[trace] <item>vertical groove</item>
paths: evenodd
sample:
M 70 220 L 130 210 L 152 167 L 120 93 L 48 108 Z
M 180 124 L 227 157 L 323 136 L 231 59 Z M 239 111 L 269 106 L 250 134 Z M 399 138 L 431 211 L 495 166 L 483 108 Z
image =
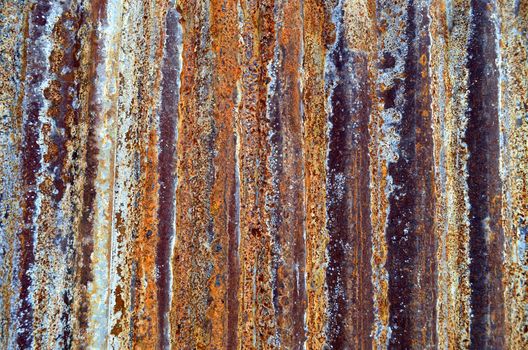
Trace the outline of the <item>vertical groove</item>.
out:
M 340 2 L 333 11 L 336 19 L 337 34 L 336 41 L 328 56 L 327 81 L 329 93 L 327 180 L 327 229 L 329 235 L 327 281 L 329 308 L 327 331 L 327 341 L 331 348 L 338 349 L 349 346 L 355 348 L 371 348 L 371 331 L 373 324 L 373 301 L 371 297 L 373 290 L 370 265 L 371 251 L 365 248 L 372 246 L 372 236 L 370 212 L 369 170 L 370 166 L 368 147 L 370 139 L 368 127 L 372 102 L 369 94 L 371 85 L 368 72 L 369 60 L 369 49 L 362 33 L 356 31 L 369 26 L 368 8 L 366 3 L 357 3 L 355 8 L 346 7 Z M 364 17 L 355 17 L 361 13 Z
M 175 239 L 175 218 L 176 202 L 175 191 L 177 182 L 176 169 L 176 160 L 177 128 L 179 115 L 178 111 L 181 64 L 181 44 L 182 36 L 180 24 L 180 16 L 176 9 L 169 9 L 166 14 L 165 25 L 165 49 L 162 67 L 163 81 L 162 79 L 161 102 L 159 117 L 160 138 L 159 145 L 159 162 L 158 169 L 159 175 L 158 238 L 156 253 L 156 265 L 158 272 L 157 286 L 158 320 L 157 331 L 159 335 L 159 349 L 165 349 L 170 347 L 169 339 L 170 333 L 169 320 L 170 298 L 170 284 L 171 267 L 170 260 L 172 256 L 170 249 L 172 245 L 171 241 Z
M 470 259 L 471 307 L 472 311 L 471 328 L 471 349 L 504 347 L 503 328 L 504 319 L 502 282 L 503 231 L 499 220 L 502 201 L 499 171 L 499 139 L 498 106 L 499 92 L 498 69 L 496 64 L 497 54 L 495 48 L 496 32 L 495 3 L 491 1 L 471 1 L 472 16 L 471 31 L 468 48 L 468 89 L 468 123 L 465 138 L 468 145 L 468 192 L 470 208 Z
M 384 97 L 385 108 L 394 106 L 401 114 L 395 128 L 399 139 L 396 161 L 389 165 L 388 173 L 392 180 L 393 190 L 389 198 L 389 212 L 387 230 L 388 251 L 387 264 L 389 275 L 390 326 L 391 330 L 390 344 L 396 347 L 406 348 L 412 345 L 427 348 L 436 343 L 436 279 L 436 266 L 434 257 L 436 253 L 436 243 L 433 232 L 435 200 L 433 190 L 433 164 L 431 119 L 428 66 L 428 56 L 429 38 L 427 30 L 429 25 L 428 8 L 426 4 L 415 5 L 411 0 L 403 10 L 407 13 L 406 27 L 404 35 L 406 48 L 403 66 L 403 76 L 400 82 L 401 97 L 396 97 L 397 92 L 389 90 Z M 383 64 L 393 65 L 392 58 Z

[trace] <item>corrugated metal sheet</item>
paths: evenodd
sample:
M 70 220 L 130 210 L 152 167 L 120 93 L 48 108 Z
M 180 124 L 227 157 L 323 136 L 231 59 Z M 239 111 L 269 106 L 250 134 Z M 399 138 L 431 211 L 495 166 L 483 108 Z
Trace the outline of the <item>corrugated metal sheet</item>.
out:
M 528 206 L 528 0 L 326 0 L 99 0 L 23 1 L 5 0 L 0 7 L 0 163 L 0 348 L 5 349 L 307 349 L 528 349 L 527 251 Z

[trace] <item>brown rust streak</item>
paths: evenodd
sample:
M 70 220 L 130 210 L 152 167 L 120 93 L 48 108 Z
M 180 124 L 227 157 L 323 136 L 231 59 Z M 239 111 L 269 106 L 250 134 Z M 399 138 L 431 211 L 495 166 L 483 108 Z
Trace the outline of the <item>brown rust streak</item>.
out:
M 142 208 L 140 226 L 138 230 L 138 236 L 134 243 L 134 261 L 136 268 L 131 280 L 132 318 L 131 334 L 132 349 L 155 349 L 162 334 L 158 327 L 158 311 L 160 299 L 157 295 L 156 280 L 156 249 L 160 240 L 156 234 L 158 225 L 157 213 L 158 209 L 158 178 L 157 165 L 158 161 L 157 144 L 158 137 L 155 129 L 148 132 L 148 143 L 142 156 L 141 165 L 142 173 L 144 173 L 143 184 L 141 188 L 142 195 L 141 206 Z
M 158 253 L 161 240 L 159 231 L 162 226 L 161 221 L 165 220 L 169 224 L 174 221 L 174 201 L 164 197 L 162 202 L 161 188 L 174 196 L 174 187 L 161 178 L 168 175 L 162 170 L 169 168 L 169 177 L 174 178 L 175 161 L 171 159 L 175 154 L 174 139 L 166 136 L 164 143 L 158 141 L 158 137 L 164 139 L 165 133 L 174 132 L 177 123 L 164 124 L 162 114 L 173 112 L 167 109 L 163 94 L 160 90 L 160 86 L 166 87 L 162 81 L 162 73 L 167 73 L 162 64 L 165 36 L 160 34 L 157 41 L 154 29 L 165 22 L 166 10 L 163 6 L 144 18 L 144 26 L 149 32 L 145 43 L 150 44 L 152 35 L 152 51 L 148 53 L 154 57 L 154 63 L 147 70 L 140 84 L 139 96 L 145 98 L 139 107 L 140 114 L 138 136 L 141 141 L 135 165 L 139 167 L 140 177 L 138 185 L 141 196 L 138 215 L 139 219 L 136 235 L 132 237 L 134 254 L 132 258 L 133 267 L 130 273 L 130 297 L 131 309 L 130 344 L 133 349 L 164 349 L 169 347 L 168 341 L 167 327 L 159 326 L 159 317 L 160 303 L 165 300 L 159 294 L 168 295 L 171 287 L 167 284 L 162 284 L 162 293 L 159 293 L 160 286 L 157 282 L 156 270 L 161 277 L 168 271 L 170 264 L 168 255 L 162 258 L 164 264 L 158 264 Z M 154 117 L 157 96 L 161 96 L 161 108 L 159 125 Z M 170 250 L 170 240 L 173 236 L 174 232 L 167 232 L 168 240 L 164 249 Z M 161 157 L 166 144 L 169 148 L 168 157 Z M 158 215 L 165 207 L 169 214 L 166 218 Z M 161 128 L 159 137 L 157 125 Z M 150 2 L 147 7 L 152 8 Z M 164 165 L 159 164 L 164 160 Z M 161 67 L 161 71 L 156 69 Z
M 278 344 L 289 349 L 302 349 L 305 340 L 304 323 L 304 312 L 306 303 L 305 280 L 304 211 L 303 184 L 302 179 L 303 171 L 301 97 L 299 84 L 300 76 L 299 72 L 301 55 L 301 4 L 297 1 L 279 1 L 276 5 L 277 13 L 281 14 L 277 21 L 277 54 L 274 61 L 276 78 L 269 102 L 268 118 L 271 132 L 268 140 L 272 151 L 267 160 L 271 171 L 273 188 L 268 201 L 269 220 L 268 225 L 274 238 L 274 245 L 272 249 L 276 255 L 273 268 L 276 274 L 274 302 L 277 309 L 278 337 Z
M 437 283 L 438 291 L 437 310 L 438 348 L 469 348 L 469 334 L 470 318 L 469 297 L 470 293 L 468 264 L 469 264 L 468 244 L 469 235 L 466 161 L 467 163 L 467 147 L 463 141 L 467 120 L 464 114 L 466 109 L 467 70 L 465 66 L 467 55 L 467 45 L 469 25 L 469 1 L 459 1 L 448 4 L 452 7 L 447 10 L 442 2 L 435 1 L 431 5 L 431 34 L 432 42 L 430 62 L 431 72 L 432 109 L 434 120 L 435 165 L 436 171 L 436 198 L 435 229 L 438 242 L 437 255 L 438 277 Z
M 214 163 L 215 167 L 214 182 L 211 195 L 212 206 L 213 228 L 216 236 L 213 242 L 213 256 L 215 267 L 209 282 L 209 286 L 213 300 L 207 312 L 208 316 L 212 323 L 210 348 L 235 348 L 237 343 L 238 313 L 238 281 L 239 277 L 238 248 L 236 208 L 239 204 L 235 195 L 236 188 L 235 169 L 235 108 L 237 101 L 237 84 L 240 74 L 240 69 L 238 65 L 239 37 L 237 15 L 237 1 L 233 0 L 211 2 L 211 29 L 212 51 L 214 58 L 212 75 L 214 76 L 212 91 L 214 97 L 213 114 L 217 131 L 214 147 L 215 151 Z
M 375 84 L 376 91 L 373 99 L 376 103 L 372 105 L 369 126 L 370 141 L 369 146 L 370 168 L 370 182 L 377 185 L 372 187 L 370 195 L 371 201 L 370 205 L 372 234 L 372 256 L 371 260 L 373 292 L 374 324 L 372 331 L 372 347 L 378 349 L 387 347 L 390 334 L 388 329 L 389 321 L 388 274 L 386 267 L 388 248 L 386 237 L 386 228 L 389 209 L 389 198 L 387 189 L 389 185 L 388 170 L 389 161 L 386 154 L 390 149 L 390 138 L 392 131 L 382 114 L 385 104 L 386 90 L 397 89 L 398 80 L 394 79 L 393 83 L 386 86 L 384 82 Z M 369 41 L 376 49 L 374 53 L 376 57 L 375 65 L 368 70 L 372 81 L 379 79 L 379 75 L 385 73 L 384 68 L 389 72 L 392 67 L 387 64 L 386 58 L 392 58 L 390 49 L 384 41 L 388 34 L 386 30 L 387 23 L 383 20 L 379 20 L 384 10 L 384 4 L 379 1 L 372 1 L 369 7 L 376 7 L 372 19 L 376 40 L 370 37 Z
M 146 2 L 141 26 L 142 36 L 139 44 L 132 42 L 140 47 L 148 46 L 149 50 L 140 54 L 139 65 L 150 55 L 155 57 L 151 65 L 135 68 L 142 69 L 133 91 L 138 95 L 133 98 L 130 113 L 134 113 L 136 122 L 126 133 L 122 152 L 130 152 L 133 156 L 126 159 L 132 169 L 132 173 L 127 172 L 124 176 L 133 175 L 129 178 L 122 179 L 124 185 L 129 187 L 128 193 L 135 198 L 127 204 L 127 222 L 116 221 L 115 228 L 122 237 L 118 239 L 118 245 L 124 243 L 131 252 L 125 251 L 122 263 L 116 266 L 116 271 L 122 275 L 122 282 L 115 289 L 116 307 L 122 317 L 113 325 L 112 334 L 118 344 L 136 349 L 149 348 L 156 348 L 160 334 L 157 330 L 157 308 L 158 304 L 156 284 L 156 247 L 158 243 L 157 228 L 158 192 L 158 178 L 157 167 L 158 157 L 157 142 L 158 138 L 152 114 L 155 110 L 155 99 L 158 95 L 161 73 L 153 70 L 159 67 L 162 56 L 163 41 L 161 35 L 156 42 L 155 29 L 162 21 L 165 10 L 163 6 L 151 13 L 152 3 Z M 118 210 L 116 218 L 121 217 Z
M 142 5 L 142 11 L 127 11 L 124 17 L 126 31 L 120 44 L 122 50 L 131 51 L 133 66 L 124 66 L 120 73 L 123 99 L 125 103 L 120 106 L 123 120 L 120 124 L 126 125 L 128 117 L 135 121 L 120 132 L 117 152 L 124 172 L 116 174 L 116 185 L 125 187 L 129 198 L 124 200 L 118 189 L 116 198 L 123 202 L 116 208 L 114 229 L 117 236 L 117 243 L 113 248 L 116 255 L 112 273 L 117 274 L 116 285 L 112 285 L 115 301 L 113 314 L 121 317 L 114 317 L 111 332 L 111 343 L 113 347 L 155 348 L 161 335 L 166 333 L 157 329 L 158 321 L 158 303 L 156 283 L 156 273 L 162 276 L 165 271 L 162 266 L 156 266 L 156 248 L 159 242 L 157 231 L 158 195 L 158 142 L 156 110 L 159 94 L 161 74 L 159 69 L 163 54 L 163 37 L 160 32 L 166 10 L 165 6 L 155 6 L 151 1 L 144 1 Z M 127 25 L 127 22 L 139 24 L 134 26 Z M 127 220 L 117 220 L 125 216 Z M 130 104 L 125 102 L 131 97 Z
M 445 251 L 438 261 L 439 270 L 438 280 L 439 292 L 438 297 L 439 347 L 447 343 L 449 348 L 460 346 L 467 348 L 469 344 L 470 311 L 469 300 L 470 291 L 468 266 L 469 262 L 469 206 L 467 194 L 467 147 L 463 140 L 467 123 L 465 112 L 467 105 L 467 80 L 468 72 L 466 67 L 467 53 L 467 44 L 469 29 L 469 1 L 459 1 L 451 4 L 450 15 L 447 25 L 446 40 L 446 78 L 445 82 L 446 94 L 446 111 L 443 117 L 445 125 L 445 133 L 444 137 L 446 157 L 445 163 L 446 189 L 446 216 L 447 224 L 445 238 L 440 238 L 438 252 Z M 447 339 L 442 338 L 447 335 Z
M 214 222 L 211 210 L 215 206 L 210 195 L 214 184 L 214 145 L 219 127 L 213 117 L 213 100 L 211 84 L 214 80 L 210 73 L 213 59 L 211 50 L 210 15 L 209 2 L 180 1 L 183 30 L 183 63 L 180 94 L 177 152 L 179 156 L 177 168 L 178 184 L 176 195 L 178 204 L 176 211 L 177 234 L 175 245 L 173 273 L 175 290 L 173 295 L 171 319 L 172 346 L 181 349 L 204 349 L 217 339 L 212 339 L 213 320 L 208 316 L 207 311 L 210 306 L 220 302 L 211 292 L 211 281 L 216 279 L 215 270 L 221 260 L 214 258 L 220 233 L 215 231 Z
M 325 166 L 326 152 L 326 124 L 324 80 L 324 60 L 326 56 L 326 50 L 334 31 L 329 12 L 322 0 L 306 0 L 304 4 L 303 40 L 304 44 L 303 79 L 303 101 L 304 109 L 303 142 L 304 166 L 305 172 L 304 181 L 305 191 L 306 247 L 307 299 L 306 318 L 307 338 L 306 345 L 308 349 L 320 349 L 325 342 L 324 329 L 326 318 L 327 299 L 324 292 L 325 286 L 325 279 L 326 247 L 328 240 L 326 228 L 326 170 Z
M 240 108 L 237 123 L 240 154 L 240 251 L 239 326 L 239 349 L 253 348 L 258 349 L 275 347 L 267 341 L 276 335 L 275 311 L 273 307 L 270 266 L 271 266 L 271 237 L 266 229 L 265 196 L 269 189 L 266 161 L 269 152 L 266 141 L 268 130 L 265 113 L 266 109 L 267 90 L 270 79 L 267 75 L 267 67 L 273 56 L 274 38 L 273 1 L 242 0 L 239 5 L 243 23 L 241 36 L 243 45 L 240 58 L 242 69 Z
M 438 241 L 436 256 L 438 266 L 437 291 L 437 343 L 439 348 L 449 348 L 449 326 L 452 326 L 452 318 L 450 318 L 452 298 L 450 286 L 457 275 L 448 270 L 452 252 L 447 250 L 449 230 L 448 206 L 452 205 L 449 201 L 447 192 L 448 186 L 446 173 L 451 172 L 453 168 L 447 168 L 448 161 L 446 159 L 447 145 L 446 138 L 450 117 L 446 111 L 448 93 L 446 89 L 449 83 L 449 75 L 447 41 L 447 35 L 448 31 L 445 5 L 442 1 L 436 0 L 431 3 L 429 15 L 431 19 L 430 26 L 431 44 L 429 61 L 431 85 L 431 102 L 434 154 L 436 206 L 435 211 L 435 235 Z
M 126 170 L 121 174 L 116 172 L 116 185 L 125 187 L 129 198 L 116 208 L 114 228 L 118 243 L 113 248 L 116 254 L 111 273 L 117 274 L 117 284 L 111 286 L 115 301 L 111 315 L 121 315 L 112 319 L 111 332 L 111 344 L 115 347 L 129 347 L 135 349 L 155 349 L 159 342 L 160 336 L 167 333 L 158 330 L 158 315 L 157 274 L 162 276 L 165 271 L 163 266 L 156 266 L 158 239 L 158 146 L 157 120 L 155 116 L 160 87 L 161 73 L 160 69 L 163 52 L 164 39 L 161 30 L 166 10 L 165 6 L 155 6 L 150 0 L 142 3 L 142 12 L 129 11 L 124 19 L 133 23 L 140 17 L 141 21 L 138 26 L 123 26 L 127 29 L 120 43 L 122 50 L 130 51 L 134 59 L 132 67 L 124 66 L 120 73 L 123 101 L 131 97 L 131 103 L 122 103 L 119 110 L 123 110 L 121 118 L 132 118 L 135 122 L 119 132 L 117 153 L 122 159 L 118 167 Z M 126 125 L 127 119 L 120 124 Z M 167 286 L 164 291 L 170 291 Z
M 501 102 L 501 137 L 506 138 L 501 151 L 501 176 L 503 176 L 503 206 L 502 210 L 505 245 L 505 257 L 503 274 L 505 318 L 505 349 L 521 349 L 528 348 L 528 311 L 526 307 L 528 291 L 526 285 L 528 278 L 528 254 L 526 248 L 528 233 L 528 146 L 526 140 L 528 133 L 528 120 L 526 116 L 528 108 L 528 42 L 528 1 L 522 0 L 517 2 L 499 1 L 501 30 L 501 69 L 503 76 L 500 82 L 502 91 Z

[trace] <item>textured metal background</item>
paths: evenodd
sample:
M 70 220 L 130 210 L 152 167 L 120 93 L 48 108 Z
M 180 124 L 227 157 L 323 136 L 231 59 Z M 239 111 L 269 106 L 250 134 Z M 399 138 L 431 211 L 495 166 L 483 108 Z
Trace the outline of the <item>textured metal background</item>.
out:
M 0 349 L 303 349 L 528 349 L 527 251 L 528 204 L 528 0 L 474 0 L 194 0 L 99 0 L 25 1 L 2 0 L 0 8 Z

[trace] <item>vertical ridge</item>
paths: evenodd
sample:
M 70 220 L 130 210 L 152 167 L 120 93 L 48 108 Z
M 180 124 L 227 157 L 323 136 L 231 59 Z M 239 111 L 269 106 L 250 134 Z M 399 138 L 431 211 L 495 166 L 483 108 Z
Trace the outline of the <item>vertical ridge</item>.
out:
M 326 51 L 329 44 L 329 37 L 333 31 L 330 15 L 327 6 L 323 1 L 315 0 L 308 0 L 304 2 L 303 31 L 304 50 L 301 82 L 303 87 L 303 135 L 304 173 L 306 233 L 306 274 L 307 296 L 306 317 L 307 339 L 306 348 L 321 348 L 325 342 L 324 328 L 326 321 L 327 297 L 325 291 L 326 259 L 326 252 L 328 237 L 326 226 L 326 175 L 325 160 L 327 152 L 325 98 L 324 74 Z

